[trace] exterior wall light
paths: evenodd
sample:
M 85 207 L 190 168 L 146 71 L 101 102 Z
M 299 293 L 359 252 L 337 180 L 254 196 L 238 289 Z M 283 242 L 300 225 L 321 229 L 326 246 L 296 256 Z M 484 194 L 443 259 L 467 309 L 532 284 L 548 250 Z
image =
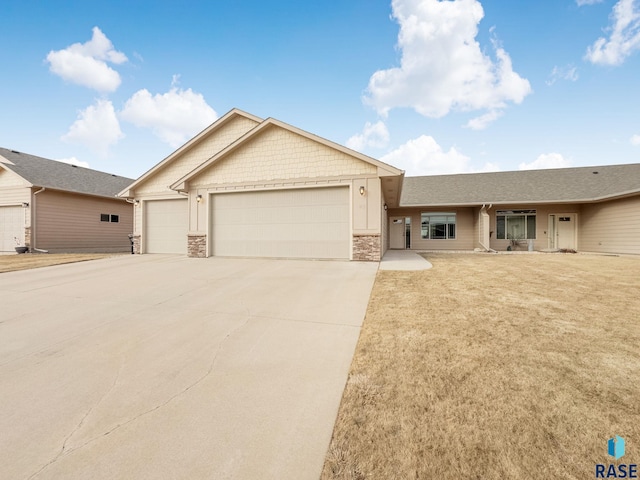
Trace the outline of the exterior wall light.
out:
M 27 202 L 23 202 L 22 205 L 23 208 L 25 208 L 29 207 L 29 203 Z
M 134 199 L 134 204 L 135 206 L 139 206 L 140 202 L 140 200 L 136 199 L 135 201 Z
M 200 194 L 196 196 L 196 201 L 199 203 L 201 203 L 203 196 L 202 198 L 202 194 L 201 196 Z
M 388 205 L 385 203 L 383 207 L 386 212 L 388 209 Z
M 360 195 L 363 196 L 364 196 L 365 192 L 365 188 L 364 186 L 360 186 L 359 191 Z

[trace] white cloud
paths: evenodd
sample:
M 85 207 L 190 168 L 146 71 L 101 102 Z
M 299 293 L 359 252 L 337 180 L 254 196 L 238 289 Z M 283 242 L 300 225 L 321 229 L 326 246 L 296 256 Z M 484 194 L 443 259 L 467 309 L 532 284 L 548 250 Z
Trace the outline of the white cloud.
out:
M 376 71 L 370 79 L 365 103 L 372 105 L 382 116 L 395 107 L 408 107 L 427 117 L 439 118 L 454 110 L 470 111 L 487 109 L 493 111 L 504 109 L 508 102 L 520 103 L 532 91 L 529 82 L 513 71 L 510 57 L 494 38 L 492 43 L 495 54 L 495 61 L 485 54 L 476 40 L 478 25 L 485 14 L 479 0 L 459 0 L 449 1 L 427 0 L 392 0 L 393 16 L 401 26 L 397 44 L 401 52 L 400 67 Z
M 497 110 L 492 110 L 487 113 L 478 117 L 469 120 L 469 122 L 464 126 L 473 130 L 482 130 L 486 128 L 498 118 L 502 116 L 504 112 Z
M 602 1 L 604 0 L 576 0 L 576 3 L 578 6 L 591 5 L 604 2 Z
M 640 49 L 640 10 L 638 7 L 638 0 L 619 0 L 614 7 L 610 16 L 611 26 L 607 29 L 609 32 L 609 38 L 599 37 L 592 45 L 588 47 L 585 59 L 594 64 L 615 66 L 620 65 L 632 54 L 636 51 Z
M 470 164 L 470 158 L 458 151 L 454 146 L 447 151 L 443 150 L 432 136 L 423 135 L 415 139 L 410 140 L 395 150 L 383 156 L 380 160 L 406 171 L 406 176 L 449 174 L 471 172 L 476 171 Z M 486 164 L 481 171 L 492 171 L 499 170 L 495 164 Z
M 86 168 L 89 168 L 89 163 L 87 162 L 81 161 L 79 160 L 75 157 L 71 157 L 69 158 L 65 158 L 57 160 L 60 162 L 78 166 Z
M 558 153 L 540 154 L 537 159 L 529 163 L 522 163 L 518 166 L 520 170 L 527 170 L 546 169 L 561 168 L 572 167 L 571 162 Z
M 640 134 L 634 134 L 630 139 L 630 143 L 635 146 L 640 146 Z
M 71 126 L 67 134 L 61 137 L 62 140 L 71 143 L 81 144 L 103 155 L 106 155 L 110 146 L 116 144 L 124 135 L 121 130 L 113 105 L 110 100 L 96 100 L 96 103 L 79 112 L 78 118 Z
M 140 127 L 150 128 L 157 137 L 175 148 L 181 145 L 194 135 L 217 119 L 217 113 L 207 103 L 202 95 L 194 92 L 190 89 L 184 90 L 175 86 L 178 77 L 174 76 L 171 89 L 166 93 L 153 95 L 146 89 L 138 90 L 126 103 L 124 108 L 120 113 L 121 118 Z
M 384 122 L 379 121 L 374 124 L 366 122 L 362 133 L 354 135 L 347 140 L 346 145 L 347 147 L 358 151 L 362 151 L 368 147 L 379 148 L 383 148 L 387 146 L 390 138 L 388 130 Z
M 549 86 L 553 85 L 559 80 L 565 80 L 574 82 L 578 80 L 579 78 L 576 67 L 572 65 L 567 65 L 566 67 L 562 67 L 554 66 L 554 67 L 545 83 Z
M 76 43 L 62 50 L 50 51 L 46 58 L 50 65 L 50 71 L 68 81 L 103 92 L 115 91 L 119 86 L 121 82 L 120 76 L 117 72 L 107 65 L 107 62 L 114 64 L 121 64 L 129 60 L 123 53 L 115 50 L 113 44 L 98 27 L 94 27 L 92 39 L 84 44 Z

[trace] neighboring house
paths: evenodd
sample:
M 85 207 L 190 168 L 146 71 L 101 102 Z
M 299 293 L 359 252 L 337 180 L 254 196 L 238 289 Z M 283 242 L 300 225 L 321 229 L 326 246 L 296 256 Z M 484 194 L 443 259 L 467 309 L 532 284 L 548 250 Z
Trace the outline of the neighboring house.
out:
M 520 249 L 527 249 L 530 240 L 534 250 L 552 250 L 565 249 L 592 252 L 640 254 L 640 164 L 468 174 L 410 177 L 404 179 L 400 208 L 390 211 L 390 247 L 426 250 L 453 250 L 492 249 L 504 251 L 513 243 L 518 243 Z
M 53 253 L 68 252 L 125 252 L 131 249 L 128 236 L 133 230 L 133 204 L 115 196 L 134 180 L 114 175 L 6 149 L 0 147 L 0 252 L 14 251 L 15 246 L 26 245 L 33 251 L 45 251 Z
M 640 253 L 640 164 L 597 167 L 404 178 L 404 171 L 269 117 L 265 120 L 235 109 L 225 115 L 119 193 L 134 202 L 134 246 L 137 253 L 180 253 L 195 257 L 221 256 L 365 260 L 378 261 L 388 248 L 424 250 L 504 250 L 511 248 L 569 249 L 598 252 Z

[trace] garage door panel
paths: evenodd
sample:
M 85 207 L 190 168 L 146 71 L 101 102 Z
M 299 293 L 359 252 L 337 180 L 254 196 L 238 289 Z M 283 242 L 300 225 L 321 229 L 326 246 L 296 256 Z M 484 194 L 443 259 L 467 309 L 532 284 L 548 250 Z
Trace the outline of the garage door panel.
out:
M 25 209 L 20 206 L 2 206 L 0 209 L 0 251 L 6 252 L 9 251 L 15 251 L 16 244 L 24 245 L 24 237 Z M 18 242 L 15 241 L 17 237 Z
M 350 238 L 349 191 L 347 187 L 331 187 L 325 188 L 220 194 L 212 197 L 212 254 L 219 256 L 240 256 L 306 258 L 349 258 Z
M 176 199 L 174 200 L 157 200 L 145 202 L 145 207 L 146 253 L 171 253 L 186 254 L 187 250 L 188 216 L 188 204 L 186 199 Z

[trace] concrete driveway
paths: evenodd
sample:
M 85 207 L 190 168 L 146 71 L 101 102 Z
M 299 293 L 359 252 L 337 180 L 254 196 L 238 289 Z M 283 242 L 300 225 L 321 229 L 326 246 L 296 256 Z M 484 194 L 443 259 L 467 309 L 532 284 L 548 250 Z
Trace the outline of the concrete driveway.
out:
M 171 255 L 126 256 L 0 275 L 0 478 L 21 479 L 318 479 L 377 268 L 375 263 L 224 259 L 190 259 Z

